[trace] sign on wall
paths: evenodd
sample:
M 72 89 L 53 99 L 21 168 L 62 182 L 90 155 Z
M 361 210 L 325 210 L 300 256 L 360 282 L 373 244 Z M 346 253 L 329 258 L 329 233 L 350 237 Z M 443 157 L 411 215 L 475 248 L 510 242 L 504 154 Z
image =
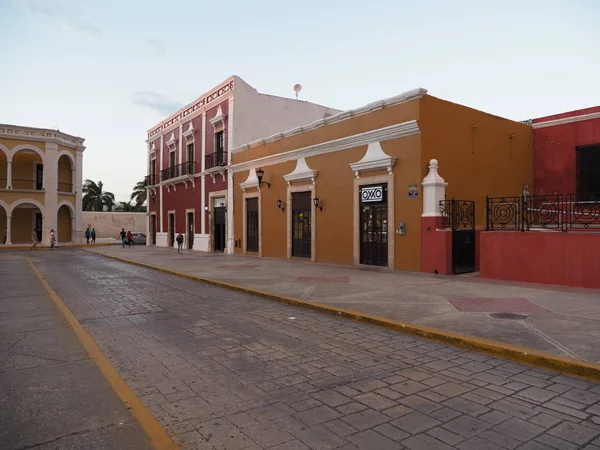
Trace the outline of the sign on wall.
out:
M 371 187 L 366 187 L 361 189 L 361 198 L 362 202 L 379 202 L 383 200 L 383 186 L 373 186 Z

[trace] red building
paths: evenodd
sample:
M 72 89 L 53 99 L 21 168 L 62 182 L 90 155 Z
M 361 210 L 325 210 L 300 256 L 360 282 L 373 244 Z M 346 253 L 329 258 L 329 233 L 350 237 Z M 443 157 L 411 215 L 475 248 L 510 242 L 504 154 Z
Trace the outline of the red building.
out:
M 237 76 L 232 76 L 150 129 L 147 138 L 148 152 L 146 185 L 149 191 L 148 238 L 147 245 L 173 246 L 178 232 L 185 234 L 185 248 L 206 251 L 226 251 L 232 254 L 234 249 L 233 227 L 232 192 L 227 190 L 234 176 L 228 170 L 231 159 L 231 148 L 330 116 L 340 111 L 308 102 L 262 94 Z

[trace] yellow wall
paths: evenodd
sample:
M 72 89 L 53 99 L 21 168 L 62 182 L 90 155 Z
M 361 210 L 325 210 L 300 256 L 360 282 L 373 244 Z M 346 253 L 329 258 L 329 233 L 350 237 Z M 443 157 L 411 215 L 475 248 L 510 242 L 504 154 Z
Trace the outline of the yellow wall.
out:
M 0 143 L 10 149 L 20 145 L 28 145 L 36 147 L 43 152 L 45 151 L 45 142 L 32 141 L 17 139 L 0 138 Z
M 57 229 L 58 233 L 57 237 L 59 242 L 70 242 L 72 238 L 71 232 L 72 230 L 72 222 L 71 213 L 68 207 L 63 205 L 58 211 L 57 218 Z
M 6 180 L 7 176 L 7 160 L 6 156 L 3 151 L 0 150 L 0 179 L 2 179 Z M 6 181 L 0 181 L 0 189 L 2 189 L 6 187 Z
M 59 204 L 64 201 L 66 201 L 72 205 L 74 207 L 76 198 L 75 194 L 57 194 L 57 204 Z
M 12 167 L 12 189 L 35 189 L 36 186 L 35 181 L 36 178 L 35 165 L 42 162 L 42 161 L 39 155 L 34 153 L 33 154 L 20 152 L 13 156 Z
M 521 195 L 523 184 L 533 185 L 533 137 L 532 128 L 524 124 L 512 121 L 430 96 L 426 96 L 421 101 L 419 124 L 422 134 L 422 148 L 421 171 L 422 178 L 427 174 L 430 159 L 439 160 L 439 173 L 449 184 L 446 190 L 447 199 L 474 200 L 476 209 L 476 224 L 481 227 L 485 225 L 485 196 L 508 196 Z
M 31 242 L 31 237 L 35 222 L 35 213 L 40 211 L 36 208 L 16 208 L 12 213 L 11 223 L 12 227 L 11 234 L 11 240 L 13 244 L 26 243 Z
M 68 157 L 63 155 L 59 158 L 58 165 L 58 184 L 59 182 L 58 189 L 59 191 L 70 192 L 70 190 L 66 191 L 67 187 L 60 184 L 61 183 L 65 183 L 71 185 L 72 183 L 72 169 L 71 162 Z
M 323 211 L 317 210 L 313 223 L 312 232 L 316 237 L 316 261 L 353 265 L 354 225 L 354 174 L 349 164 L 360 161 L 367 151 L 367 145 L 359 147 L 306 158 L 307 165 L 317 173 L 315 194 L 323 206 Z M 422 199 L 408 199 L 408 185 L 421 183 L 420 166 L 420 135 L 406 137 L 382 142 L 382 148 L 389 155 L 397 158 L 394 170 L 394 221 L 388 224 L 389 245 L 395 247 L 394 264 L 396 270 L 420 270 L 420 219 L 422 208 Z M 418 112 L 418 101 L 413 101 L 309 132 L 257 147 L 233 155 L 234 164 L 274 153 L 291 150 L 415 119 Z M 276 207 L 277 200 L 282 199 L 287 209 L 287 185 L 283 176 L 294 171 L 296 160 L 263 167 L 265 174 L 264 181 L 271 182 L 271 189 L 264 186 L 261 190 L 261 221 L 262 255 L 266 257 L 287 258 L 287 247 L 288 215 Z M 235 239 L 243 239 L 243 193 L 238 184 L 247 180 L 248 171 L 234 174 L 234 195 Z M 395 235 L 397 221 L 405 221 L 407 225 L 407 236 Z M 361 173 L 361 178 L 387 174 L 386 170 Z M 245 246 L 242 242 L 242 248 L 236 248 L 240 254 Z M 301 182 L 293 185 L 303 186 L 307 184 Z
M 39 202 L 43 207 L 45 204 L 45 195 L 43 191 L 29 192 L 25 193 L 21 192 L 7 191 L 0 191 L 0 199 L 6 202 L 10 206 L 14 202 L 23 198 L 30 198 Z

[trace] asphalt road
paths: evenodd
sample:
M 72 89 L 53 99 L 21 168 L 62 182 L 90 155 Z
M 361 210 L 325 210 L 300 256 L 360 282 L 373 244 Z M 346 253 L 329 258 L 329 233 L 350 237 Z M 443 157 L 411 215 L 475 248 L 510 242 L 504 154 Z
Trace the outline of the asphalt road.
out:
M 305 310 L 122 263 L 77 250 L 19 253 L 30 258 L 126 381 L 178 444 L 186 449 L 271 450 L 312 449 L 474 449 L 575 449 L 600 450 L 600 385 L 366 325 Z M 25 436 L 36 431 L 35 407 L 21 408 L 19 404 L 52 403 L 52 392 L 30 389 L 31 381 L 16 372 L 26 370 L 4 362 L 0 376 L 0 448 L 20 448 L 10 440 L 12 435 Z M 32 280 L 26 282 L 27 268 L 0 254 L 1 358 L 12 358 L 11 336 L 23 331 L 23 317 L 5 312 L 27 295 L 43 297 Z M 63 394 L 73 412 L 78 407 L 101 411 L 110 395 L 101 381 L 93 382 L 90 374 L 76 374 L 72 378 L 44 374 Z M 47 344 L 57 359 L 73 354 L 76 360 L 83 357 L 74 350 Z M 15 273 L 24 276 L 17 289 L 4 289 Z M 74 381 L 90 383 L 85 389 L 75 389 Z M 108 440 L 103 448 L 125 448 Z M 107 412 L 119 409 L 112 402 Z M 60 423 L 68 429 L 68 416 Z M 67 331 L 56 322 L 56 330 Z

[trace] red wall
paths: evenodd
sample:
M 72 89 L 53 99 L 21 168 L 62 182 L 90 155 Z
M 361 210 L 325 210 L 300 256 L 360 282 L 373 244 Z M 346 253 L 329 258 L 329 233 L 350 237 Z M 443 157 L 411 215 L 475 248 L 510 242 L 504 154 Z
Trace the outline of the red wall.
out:
M 544 232 L 495 232 L 480 232 L 480 269 L 482 277 L 516 281 L 584 287 L 589 288 L 600 288 L 600 238 L 599 234 Z
M 600 119 L 593 119 L 547 127 L 534 129 L 534 194 L 576 193 L 576 146 L 583 146 L 600 144 Z M 588 109 L 534 120 L 534 124 L 541 122 L 579 115 L 587 114 L 600 111 L 600 107 Z
M 185 220 L 186 209 L 195 209 L 195 233 L 199 234 L 201 231 L 201 219 L 203 211 L 201 211 L 201 186 L 200 178 L 195 178 L 195 188 L 188 181 L 188 189 L 182 182 L 178 182 L 176 186 L 178 190 L 174 191 L 172 187 L 168 193 L 165 186 L 162 187 L 163 191 L 163 228 L 162 232 L 168 232 L 168 211 L 172 210 L 176 211 L 175 216 L 176 232 L 186 233 Z
M 452 273 L 452 234 L 451 230 L 442 230 L 442 217 L 422 217 L 421 256 L 421 271 L 427 273 L 436 273 L 444 275 Z

